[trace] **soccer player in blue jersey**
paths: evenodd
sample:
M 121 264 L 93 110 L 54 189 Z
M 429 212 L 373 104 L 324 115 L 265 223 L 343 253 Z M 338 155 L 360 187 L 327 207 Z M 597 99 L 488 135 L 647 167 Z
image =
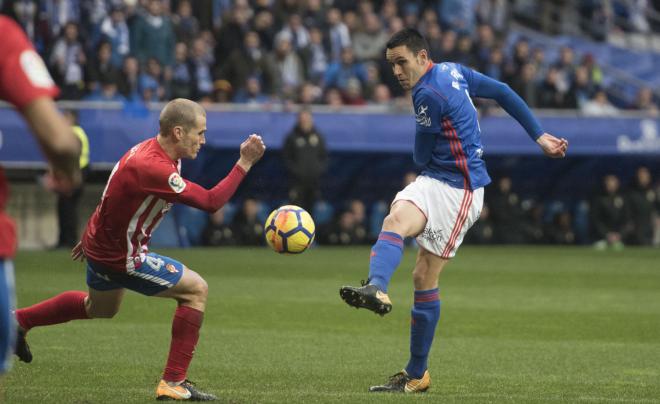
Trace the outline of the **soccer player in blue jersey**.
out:
M 532 140 L 536 142 L 546 155 L 553 158 L 563 158 L 567 152 L 568 142 L 545 133 L 523 100 L 505 84 L 456 63 L 433 63 L 429 58 L 428 45 L 419 32 L 413 29 L 405 29 L 393 34 L 386 46 L 386 57 L 401 86 L 412 93 L 416 123 L 416 130 L 413 155 L 415 163 L 423 168 L 416 180 L 396 195 L 377 241 L 372 248 L 368 280 L 361 287 L 345 286 L 340 289 L 340 295 L 345 302 L 353 307 L 369 309 L 383 316 L 391 311 L 392 304 L 387 294 L 388 284 L 402 257 L 404 237 L 414 236 L 420 246 L 413 272 L 414 302 L 411 314 L 410 358 L 406 367 L 382 385 L 372 386 L 369 391 L 417 393 L 428 390 L 430 382 L 427 360 L 440 314 L 438 278 L 445 265 L 455 254 L 467 231 L 479 217 L 483 203 L 484 187 L 491 181 L 486 170 L 477 113 L 471 97 L 492 98 L 522 125 Z

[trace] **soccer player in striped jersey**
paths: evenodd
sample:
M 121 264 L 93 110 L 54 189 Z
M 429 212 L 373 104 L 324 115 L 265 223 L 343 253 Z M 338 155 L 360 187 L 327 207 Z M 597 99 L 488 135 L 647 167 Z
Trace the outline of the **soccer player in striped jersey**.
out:
M 19 25 L 6 16 L 0 15 L 0 32 L 2 36 L 0 43 L 0 98 L 12 104 L 28 123 L 44 154 L 49 163 L 50 171 L 47 182 L 53 190 L 62 193 L 69 192 L 79 184 L 81 179 L 78 161 L 80 147 L 73 132 L 59 112 L 53 99 L 59 92 L 40 56 L 36 52 Z M 13 259 L 17 246 L 17 238 L 14 221 L 4 212 L 9 196 L 9 185 L 0 166 L 0 375 L 9 370 L 17 333 L 13 314 L 14 306 L 14 278 Z M 8 131 L 5 135 L 12 136 Z
M 413 159 L 423 169 L 416 180 L 395 196 L 389 215 L 385 218 L 379 238 L 372 248 L 368 280 L 361 287 L 345 286 L 340 289 L 340 296 L 351 306 L 365 308 L 382 315 L 389 313 L 393 307 L 387 292 L 391 277 L 399 264 L 403 253 L 403 238 L 415 236 L 419 246 L 416 263 L 413 270 L 414 302 L 411 314 L 410 358 L 407 366 L 382 385 L 372 386 L 369 391 L 418 393 L 426 391 L 430 386 L 430 377 L 427 367 L 428 356 L 440 313 L 438 278 L 444 267 L 455 254 L 467 231 L 479 217 L 483 203 L 483 189 L 490 181 L 482 155 L 481 134 L 476 109 L 470 97 L 492 98 L 516 119 L 547 156 L 554 158 L 564 157 L 568 146 L 567 141 L 545 133 L 523 100 L 505 84 L 456 63 L 433 63 L 429 57 L 428 45 L 420 33 L 413 29 L 404 29 L 394 34 L 386 45 L 386 57 L 401 86 L 412 93 L 416 125 Z
M 252 134 L 240 145 L 240 157 L 230 173 L 214 187 L 208 190 L 180 176 L 181 158 L 194 159 L 205 142 L 206 124 L 206 113 L 198 103 L 184 99 L 176 99 L 167 103 L 160 115 L 160 130 L 158 135 L 135 146 L 123 156 L 113 169 L 99 204 L 89 220 L 81 241 L 71 252 L 74 259 L 87 259 L 87 275 L 88 293 L 80 291 L 67 291 L 43 302 L 15 311 L 20 330 L 25 333 L 35 327 L 62 323 L 76 319 L 111 318 L 118 312 L 126 288 L 144 295 L 175 299 L 178 305 L 173 318 L 171 346 L 164 373 L 156 389 L 156 399 L 206 401 L 216 399 L 214 395 L 199 390 L 185 377 L 198 340 L 207 298 L 207 284 L 201 276 L 177 260 L 148 251 L 148 243 L 154 230 L 174 203 L 181 203 L 210 212 L 218 210 L 228 201 L 250 169 L 263 155 L 265 146 L 260 136 Z M 31 356 L 25 339 L 21 338 L 18 345 L 22 354 Z

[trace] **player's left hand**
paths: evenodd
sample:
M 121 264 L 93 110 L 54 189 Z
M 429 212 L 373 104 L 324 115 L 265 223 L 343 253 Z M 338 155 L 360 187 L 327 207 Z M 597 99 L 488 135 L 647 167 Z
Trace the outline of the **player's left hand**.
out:
M 537 139 L 537 142 L 543 151 L 546 156 L 553 158 L 561 158 L 565 157 L 567 151 L 568 145 L 568 141 L 564 138 L 558 138 L 554 136 L 547 133 L 545 133 Z
M 74 261 L 78 261 L 77 260 L 81 261 L 81 262 L 85 260 L 85 256 L 81 241 L 80 243 L 79 241 L 73 249 L 72 248 L 71 256 Z

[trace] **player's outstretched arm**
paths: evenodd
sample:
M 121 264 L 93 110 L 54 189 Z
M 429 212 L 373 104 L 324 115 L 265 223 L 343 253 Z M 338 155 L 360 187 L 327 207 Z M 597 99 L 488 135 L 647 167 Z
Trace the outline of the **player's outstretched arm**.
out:
M 567 151 L 568 145 L 568 141 L 564 138 L 558 138 L 548 133 L 544 133 L 538 138 L 536 142 L 541 148 L 546 156 L 553 158 L 561 158 L 565 157 Z
M 69 126 L 59 112 L 53 100 L 48 97 L 39 97 L 29 104 L 21 111 L 34 133 L 51 167 L 52 187 L 56 192 L 69 192 L 81 183 L 81 174 L 79 166 L 80 144 Z
M 259 135 L 252 134 L 240 145 L 240 157 L 236 164 L 230 173 L 216 185 L 212 188 L 208 190 L 192 182 L 186 180 L 182 180 L 178 177 L 180 181 L 185 181 L 185 185 L 175 181 L 178 185 L 168 191 L 163 197 L 172 199 L 175 202 L 180 202 L 199 209 L 209 212 L 214 212 L 221 208 L 233 195 L 247 173 L 251 168 L 264 154 L 266 147 Z M 173 189 L 176 194 L 171 194 Z

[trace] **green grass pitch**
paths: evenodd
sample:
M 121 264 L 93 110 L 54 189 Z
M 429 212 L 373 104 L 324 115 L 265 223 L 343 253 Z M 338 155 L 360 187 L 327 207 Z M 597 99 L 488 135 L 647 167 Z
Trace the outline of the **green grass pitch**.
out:
M 365 392 L 369 385 L 381 382 L 407 364 L 408 352 L 409 313 L 412 300 L 411 274 L 416 251 L 408 249 L 389 291 L 394 304 L 393 313 L 383 318 L 367 311 L 351 309 L 340 300 L 337 289 L 343 284 L 355 284 L 367 275 L 369 248 L 319 248 L 296 256 L 280 256 L 264 248 L 164 250 L 158 252 L 175 257 L 203 275 L 210 285 L 210 294 L 200 342 L 188 377 L 229 403 L 397 403 L 406 402 L 461 403 L 508 402 L 533 403 L 620 402 L 641 403 L 660 402 L 660 249 L 628 249 L 622 252 L 597 252 L 587 248 L 463 247 L 441 276 L 442 313 L 430 359 L 432 390 L 423 396 L 376 395 Z M 31 330 L 29 339 L 35 359 L 30 365 L 16 362 L 12 371 L 3 381 L 7 403 L 150 403 L 166 359 L 174 301 L 146 297 L 128 292 L 120 313 L 112 320 L 79 321 Z M 69 261 L 67 252 L 21 252 L 15 260 L 19 306 L 29 305 L 67 289 L 86 289 L 83 265 Z

